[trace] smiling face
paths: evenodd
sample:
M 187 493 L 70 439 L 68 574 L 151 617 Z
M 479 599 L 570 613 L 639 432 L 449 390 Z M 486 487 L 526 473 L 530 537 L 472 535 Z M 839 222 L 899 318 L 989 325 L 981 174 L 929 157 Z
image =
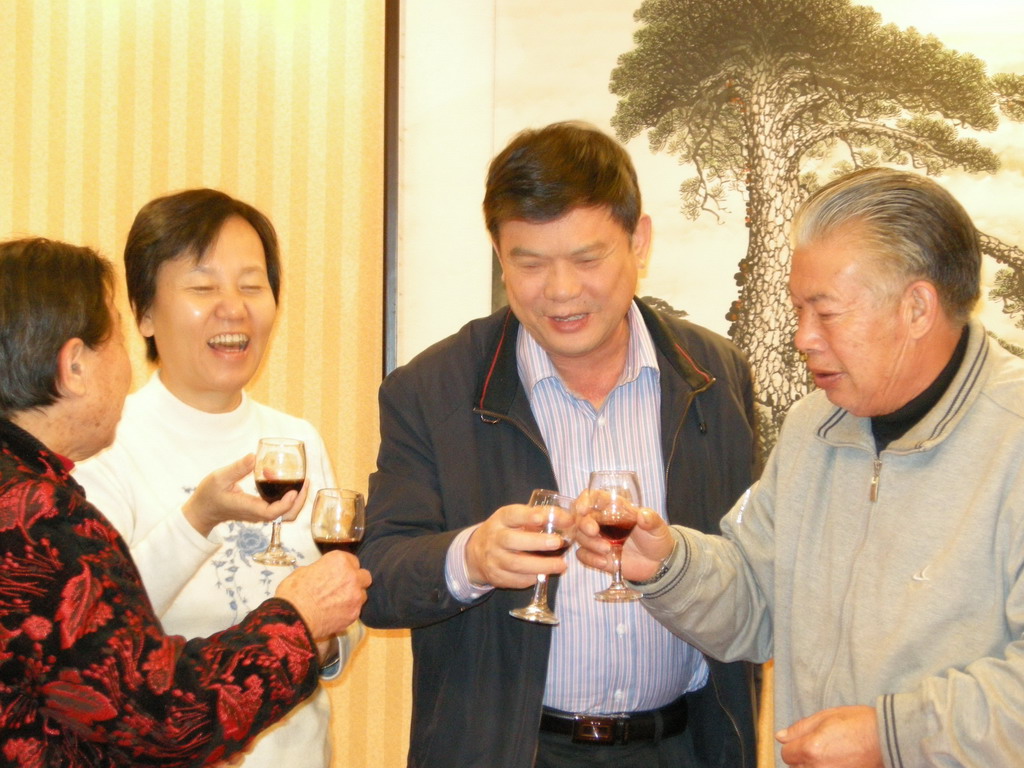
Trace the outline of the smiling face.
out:
M 891 413 L 906 404 L 930 383 L 930 372 L 920 366 L 916 351 L 913 325 L 915 312 L 914 283 L 894 295 L 881 288 L 880 276 L 858 235 L 856 226 L 848 226 L 821 240 L 796 249 L 793 256 L 790 284 L 790 295 L 799 322 L 794 344 L 804 354 L 816 385 L 823 390 L 830 401 L 857 416 L 868 417 Z
M 217 237 L 197 263 L 187 254 L 163 263 L 157 272 L 154 300 L 140 320 L 139 327 L 143 335 L 155 339 L 159 353 L 161 381 L 174 395 L 191 406 L 209 412 L 224 412 L 239 405 L 242 390 L 256 373 L 266 349 L 276 314 L 276 305 L 268 279 L 263 245 L 255 229 L 241 217 L 234 216 L 226 219 Z
M 646 263 L 650 232 L 650 219 L 642 217 L 632 238 L 612 216 L 608 207 L 585 207 L 574 209 L 558 219 L 542 223 L 514 220 L 501 224 L 495 248 L 501 263 L 509 304 L 518 319 L 545 350 L 561 372 L 565 366 L 601 365 L 621 354 L 623 361 L 628 342 L 627 312 L 635 292 L 639 272 Z

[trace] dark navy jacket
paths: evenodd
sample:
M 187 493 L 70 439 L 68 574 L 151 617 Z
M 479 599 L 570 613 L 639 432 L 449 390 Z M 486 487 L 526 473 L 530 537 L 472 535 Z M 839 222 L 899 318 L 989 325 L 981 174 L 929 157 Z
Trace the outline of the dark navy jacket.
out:
M 445 579 L 446 551 L 458 532 L 489 517 L 499 506 L 526 501 L 534 487 L 557 487 L 549 457 L 517 372 L 515 349 L 519 323 L 508 309 L 474 321 L 387 376 L 380 390 L 381 443 L 377 470 L 370 478 L 367 533 L 358 557 L 374 578 L 362 619 L 376 628 L 411 628 L 414 663 L 412 732 L 408 764 L 417 768 L 530 768 L 533 764 L 550 646 L 550 628 L 510 619 L 508 611 L 529 601 L 526 591 L 497 589 L 467 606 L 449 595 Z M 730 342 L 694 324 L 662 315 L 637 301 L 657 350 L 662 394 L 662 442 L 667 484 L 666 500 L 670 522 L 717 533 L 719 519 L 752 482 L 756 471 L 755 431 L 751 378 L 745 359 Z M 698 753 L 710 768 L 751 768 L 755 765 L 753 701 L 747 666 L 710 661 L 710 683 L 691 700 L 690 724 Z

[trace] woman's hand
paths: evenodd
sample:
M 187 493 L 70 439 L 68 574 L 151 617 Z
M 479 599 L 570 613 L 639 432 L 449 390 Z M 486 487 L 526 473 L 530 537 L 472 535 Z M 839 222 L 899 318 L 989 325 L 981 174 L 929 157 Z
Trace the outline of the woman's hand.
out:
M 253 471 L 256 459 L 252 453 L 241 459 L 206 476 L 182 507 L 186 519 L 203 537 L 208 536 L 215 526 L 223 521 L 266 522 L 280 517 L 285 521 L 291 521 L 297 516 L 305 501 L 308 488 L 308 479 L 299 492 L 289 491 L 279 501 L 267 504 L 258 496 L 246 493 L 239 487 L 239 482 Z

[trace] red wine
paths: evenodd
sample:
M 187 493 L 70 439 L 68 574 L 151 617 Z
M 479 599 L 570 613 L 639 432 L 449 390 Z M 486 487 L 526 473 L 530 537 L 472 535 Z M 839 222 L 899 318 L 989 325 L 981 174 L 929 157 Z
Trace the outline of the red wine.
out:
M 540 550 L 530 551 L 530 554 L 541 556 L 546 556 L 550 557 L 563 556 L 568 549 L 571 543 L 570 540 L 563 538 L 563 545 L 557 549 L 551 550 Z
M 325 554 L 330 551 L 343 551 L 355 555 L 358 547 L 361 541 L 350 539 L 343 540 L 315 538 L 314 541 L 321 554 Z
M 304 482 L 302 479 L 296 480 L 271 480 L 264 479 L 256 481 L 257 490 L 262 499 L 269 504 L 280 500 L 289 491 L 300 491 Z
M 620 544 L 626 540 L 635 526 L 636 520 L 620 520 L 614 523 L 599 523 L 599 531 L 601 536 L 613 544 Z

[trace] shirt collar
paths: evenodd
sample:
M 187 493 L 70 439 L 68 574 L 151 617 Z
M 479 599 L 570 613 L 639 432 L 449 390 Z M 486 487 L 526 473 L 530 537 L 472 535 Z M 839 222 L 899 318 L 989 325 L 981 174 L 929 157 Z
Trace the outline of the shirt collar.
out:
M 656 374 L 659 370 L 653 341 L 636 304 L 632 302 L 626 316 L 629 328 L 629 337 L 626 362 L 617 386 L 633 381 L 638 377 L 644 368 L 651 368 Z M 520 378 L 527 391 L 532 393 L 537 384 L 546 379 L 552 378 L 560 381 L 559 375 L 548 354 L 523 325 L 520 325 L 517 340 L 517 365 Z

